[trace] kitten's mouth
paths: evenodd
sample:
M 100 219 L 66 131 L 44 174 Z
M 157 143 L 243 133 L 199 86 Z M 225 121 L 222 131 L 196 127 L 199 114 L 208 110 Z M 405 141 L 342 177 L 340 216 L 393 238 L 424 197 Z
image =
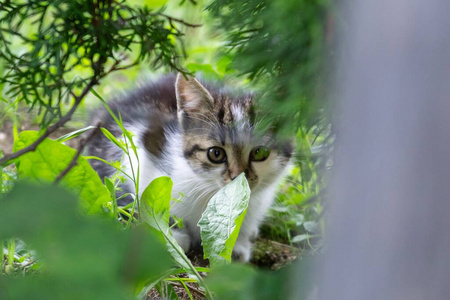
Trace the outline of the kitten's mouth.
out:
M 252 192 L 258 185 L 258 183 L 247 181 L 250 189 Z M 220 184 L 220 188 L 221 188 L 232 182 L 233 181 L 228 181 L 230 182 L 223 182 Z

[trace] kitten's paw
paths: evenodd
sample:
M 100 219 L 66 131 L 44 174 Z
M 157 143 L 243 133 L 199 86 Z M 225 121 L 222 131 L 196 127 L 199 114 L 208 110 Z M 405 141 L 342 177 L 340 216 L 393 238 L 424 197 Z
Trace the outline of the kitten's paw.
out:
M 235 261 L 243 262 L 247 262 L 250 260 L 252 248 L 251 250 L 251 244 L 247 244 L 237 243 L 236 244 L 232 252 L 232 260 Z

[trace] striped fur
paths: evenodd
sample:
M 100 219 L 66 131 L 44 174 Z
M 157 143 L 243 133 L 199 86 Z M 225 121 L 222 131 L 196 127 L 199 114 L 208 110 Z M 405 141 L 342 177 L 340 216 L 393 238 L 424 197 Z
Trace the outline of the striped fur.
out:
M 197 224 L 210 198 L 222 187 L 241 173 L 245 173 L 252 191 L 248 212 L 233 252 L 235 259 L 248 261 L 251 253 L 251 240 L 257 236 L 259 226 L 265 213 L 273 201 L 277 185 L 285 173 L 292 154 L 292 143 L 277 143 L 269 134 L 263 135 L 254 133 L 256 114 L 253 103 L 255 96 L 250 93 L 242 93 L 216 84 L 202 83 L 191 77 L 169 75 L 121 99 L 109 102 L 113 111 L 120 112 L 126 128 L 135 133 L 141 172 L 140 177 L 140 193 L 154 178 L 164 175 L 170 176 L 174 180 L 173 197 L 178 197 L 180 192 L 185 195 L 180 203 L 175 203 L 170 213 L 184 220 L 185 228 L 174 231 L 174 236 L 186 251 L 200 243 L 200 236 Z M 110 161 L 119 160 L 122 155 L 119 148 L 110 142 L 103 135 L 98 135 L 89 147 L 88 153 Z M 120 139 L 120 130 L 105 110 L 99 110 L 94 116 L 92 123 L 99 122 Z M 221 163 L 216 163 L 208 159 L 207 151 L 213 147 L 219 147 L 226 152 L 226 160 Z M 259 146 L 266 146 L 271 152 L 264 161 L 251 160 L 252 150 Z M 101 177 L 112 175 L 114 169 L 97 161 L 93 161 L 93 166 Z M 133 157 L 130 161 L 124 161 L 125 168 L 129 171 L 137 166 L 137 158 Z M 131 192 L 135 189 L 128 181 L 123 190 Z M 130 199 L 123 199 L 122 204 L 126 204 Z

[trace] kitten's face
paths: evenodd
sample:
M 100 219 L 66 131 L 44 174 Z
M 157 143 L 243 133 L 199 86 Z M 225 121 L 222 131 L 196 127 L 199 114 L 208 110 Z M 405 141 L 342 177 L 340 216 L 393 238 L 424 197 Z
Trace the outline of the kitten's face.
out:
M 193 78 L 186 79 L 179 74 L 176 86 L 178 104 L 179 120 L 182 128 L 183 144 L 183 153 L 190 166 L 196 173 L 217 183 L 218 187 L 222 187 L 240 174 L 244 172 L 251 188 L 255 189 L 269 185 L 283 172 L 292 154 L 292 146 L 290 142 L 278 146 L 268 135 L 264 136 L 256 135 L 253 129 L 254 125 L 253 99 L 251 95 L 235 96 L 220 92 L 216 94 L 211 94 L 197 81 Z

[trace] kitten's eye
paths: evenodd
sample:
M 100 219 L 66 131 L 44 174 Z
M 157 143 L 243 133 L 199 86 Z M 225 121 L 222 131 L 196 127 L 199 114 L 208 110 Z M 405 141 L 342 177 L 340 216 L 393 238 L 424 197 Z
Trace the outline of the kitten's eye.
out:
M 226 158 L 226 155 L 225 150 L 219 147 L 212 147 L 207 150 L 207 154 L 208 158 L 212 163 L 216 163 L 216 164 L 225 162 Z
M 270 150 L 267 147 L 263 146 L 259 146 L 254 148 L 253 148 L 250 154 L 250 159 L 253 161 L 263 161 L 267 159 L 270 154 Z

